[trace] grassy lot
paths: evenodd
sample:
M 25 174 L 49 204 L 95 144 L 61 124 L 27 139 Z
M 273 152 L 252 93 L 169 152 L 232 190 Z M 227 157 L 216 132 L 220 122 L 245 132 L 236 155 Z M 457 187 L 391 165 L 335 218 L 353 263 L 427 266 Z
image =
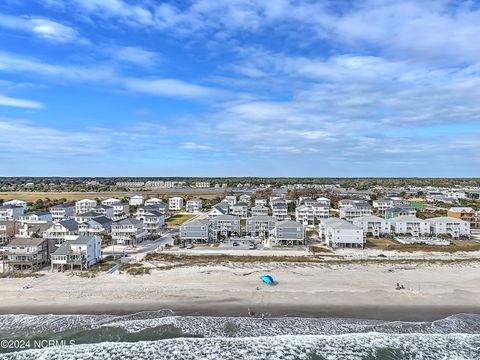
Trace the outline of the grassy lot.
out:
M 367 248 L 373 249 L 390 251 L 393 250 L 403 252 L 413 252 L 417 251 L 430 252 L 446 252 L 450 253 L 462 251 L 480 251 L 480 242 L 473 240 L 454 240 L 451 245 L 425 245 L 421 244 L 415 245 L 406 245 L 397 243 L 392 240 L 383 238 L 375 239 L 369 238 L 371 239 L 367 239 Z
M 180 225 L 189 220 L 193 218 L 195 215 L 182 214 L 179 214 L 175 215 L 166 220 L 166 224 L 170 226 Z
M 34 202 L 39 199 L 43 200 L 47 198 L 52 200 L 65 198 L 69 201 L 74 201 L 87 198 L 88 199 L 96 199 L 94 198 L 105 199 L 115 197 L 120 199 L 128 196 L 134 193 L 137 194 L 142 194 L 146 197 L 169 197 L 176 196 L 201 197 L 207 199 L 212 199 L 218 196 L 222 196 L 223 193 L 188 192 L 183 192 L 180 190 L 177 192 L 147 191 L 114 192 L 34 192 L 0 192 L 0 200 L 4 200 L 17 199 L 29 202 Z

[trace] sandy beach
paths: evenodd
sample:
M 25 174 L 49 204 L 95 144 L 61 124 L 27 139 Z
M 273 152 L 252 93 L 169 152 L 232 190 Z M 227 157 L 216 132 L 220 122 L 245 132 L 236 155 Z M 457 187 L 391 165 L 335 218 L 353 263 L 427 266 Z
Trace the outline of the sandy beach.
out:
M 426 264 L 380 264 L 350 265 L 261 263 L 216 266 L 201 266 L 181 267 L 168 270 L 153 270 L 151 274 L 135 277 L 124 274 L 101 274 L 94 278 L 84 278 L 67 273 L 48 273 L 40 278 L 0 279 L 0 313 L 40 313 L 69 314 L 130 313 L 147 310 L 171 309 L 180 314 L 225 315 L 246 315 L 249 308 L 258 314 L 315 316 L 324 317 L 353 317 L 392 320 L 430 320 L 464 312 L 480 313 L 480 264 L 448 265 Z M 257 277 L 263 274 L 271 274 L 279 283 L 274 286 L 263 285 Z M 397 282 L 405 286 L 405 290 L 395 290 Z

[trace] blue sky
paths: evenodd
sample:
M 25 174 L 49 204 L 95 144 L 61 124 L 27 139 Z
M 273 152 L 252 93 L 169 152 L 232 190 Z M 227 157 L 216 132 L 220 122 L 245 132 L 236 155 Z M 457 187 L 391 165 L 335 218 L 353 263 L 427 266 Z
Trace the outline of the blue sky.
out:
M 480 7 L 477 1 L 415 1 L 204 0 L 192 1 L 128 0 L 3 0 L 0 4 L 0 176 L 334 176 L 480 176 Z

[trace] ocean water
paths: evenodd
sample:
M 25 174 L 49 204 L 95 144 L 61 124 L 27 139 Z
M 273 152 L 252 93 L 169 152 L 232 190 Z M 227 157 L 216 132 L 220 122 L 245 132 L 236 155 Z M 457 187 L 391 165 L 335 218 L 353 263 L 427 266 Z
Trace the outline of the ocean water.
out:
M 0 359 L 236 359 L 309 359 L 314 360 L 325 359 L 480 359 L 480 315 L 468 314 L 453 315 L 444 319 L 431 322 L 407 322 L 332 318 L 256 317 L 178 316 L 170 311 L 156 311 L 122 316 L 112 315 L 0 315 Z

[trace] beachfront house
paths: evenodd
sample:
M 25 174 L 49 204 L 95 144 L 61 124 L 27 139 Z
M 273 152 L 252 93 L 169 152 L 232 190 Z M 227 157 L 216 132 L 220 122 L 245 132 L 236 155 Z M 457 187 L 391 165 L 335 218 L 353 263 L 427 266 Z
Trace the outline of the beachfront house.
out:
M 378 214 L 384 215 L 386 210 L 390 208 L 394 207 L 394 202 L 392 199 L 388 198 L 385 198 L 381 199 L 373 200 L 372 207 L 376 210 Z
M 199 212 L 202 208 L 202 200 L 198 199 L 191 199 L 186 201 L 186 211 L 190 213 L 195 213 Z
M 423 220 L 418 218 L 414 216 L 403 216 L 389 219 L 391 226 L 392 231 L 397 234 L 409 234 L 414 237 L 423 236 L 430 234 L 430 224 L 427 220 Z
M 20 216 L 19 221 L 22 223 L 29 223 L 48 222 L 52 222 L 53 218 L 52 219 L 52 215 L 50 212 L 34 211 L 22 215 Z
M 97 206 L 97 202 L 96 200 L 88 199 L 82 199 L 84 200 L 80 200 L 75 203 L 75 212 L 76 214 L 80 214 L 88 212 L 94 207 Z
M 171 197 L 173 198 L 169 198 L 169 210 L 172 211 L 176 211 L 180 210 L 184 208 L 184 199 L 181 197 Z
M 105 199 L 101 201 L 101 204 L 103 205 L 112 206 L 113 208 L 113 205 L 122 203 L 122 200 L 121 200 L 117 198 L 108 198 L 110 199 Z
M 327 245 L 333 248 L 364 248 L 365 244 L 364 232 L 361 228 L 343 219 L 335 218 L 328 218 L 320 221 L 319 230 L 319 235 L 324 238 Z
M 0 206 L 0 220 L 5 221 L 13 220 L 17 220 L 23 215 L 25 210 L 26 209 L 21 206 L 11 205 L 7 205 L 3 204 L 5 205 Z
M 60 205 L 55 205 L 49 208 L 49 211 L 52 216 L 52 220 L 55 221 L 59 221 L 72 218 L 74 214 L 74 206 L 69 204 L 58 204 Z
M 67 236 L 75 235 L 79 233 L 79 224 L 73 219 L 68 219 L 64 220 L 58 221 L 52 223 L 50 227 L 43 233 L 43 238 L 50 240 L 53 240 L 57 244 L 62 244 L 65 240 Z
M 57 270 L 58 271 L 63 271 L 69 268 L 72 270 L 76 267 L 82 270 L 87 269 L 96 264 L 100 260 L 102 253 L 101 249 L 102 241 L 99 236 L 73 236 L 75 237 L 70 237 L 54 252 L 50 255 L 51 263 L 51 271 Z
M 182 241 L 190 243 L 209 243 L 215 239 L 215 234 L 212 223 L 207 220 L 204 219 L 200 220 L 193 220 L 185 223 L 180 226 L 180 237 Z
M 167 214 L 169 210 L 169 207 L 167 203 L 162 200 L 158 198 L 151 198 L 147 200 L 146 200 L 144 205 L 147 206 L 153 206 L 157 209 L 156 210 L 164 214 Z
M 7 244 L 15 235 L 17 231 L 18 224 L 19 223 L 14 220 L 0 220 L 0 245 L 2 246 Z
M 444 235 L 448 235 L 453 239 L 457 239 L 463 237 L 470 237 L 470 232 L 471 230 L 469 222 L 459 219 L 451 217 L 436 217 L 434 218 L 425 219 L 430 223 L 430 230 L 433 235 L 437 236 Z
M 143 221 L 130 217 L 117 221 L 112 224 L 111 231 L 112 240 L 113 240 L 115 244 L 132 245 L 134 246 L 142 242 L 148 234 L 144 228 Z
M 258 237 L 262 239 L 267 239 L 271 231 L 275 228 L 277 221 L 274 217 L 266 215 L 259 215 L 257 216 L 253 216 L 247 219 L 246 224 L 246 231 L 247 235 L 254 237 Z
M 296 221 L 290 220 L 285 220 L 283 221 L 277 221 L 274 228 L 270 232 L 270 236 L 268 240 L 267 246 L 276 245 L 284 246 L 287 245 L 300 245 L 305 243 L 305 230 L 304 226 L 300 223 Z
M 24 238 L 18 237 L 10 240 L 9 244 L 6 246 L 6 250 L 4 253 L 4 265 L 6 270 L 11 271 L 38 271 L 46 265 L 48 261 L 48 243 L 47 239 L 41 238 Z
M 224 202 L 228 203 L 228 204 L 230 208 L 235 204 L 236 204 L 237 200 L 237 196 L 235 195 L 228 195 L 221 201 L 226 201 Z
M 391 233 L 390 223 L 383 218 L 373 215 L 367 215 L 369 216 L 358 217 L 352 219 L 352 224 L 362 229 L 364 233 L 376 237 L 382 236 Z
M 241 232 L 241 224 L 240 217 L 235 216 L 227 214 L 228 215 L 223 215 L 217 216 L 211 219 L 212 226 L 215 233 L 216 239 L 220 238 L 224 240 L 230 237 L 235 236 L 240 236 Z
M 251 195 L 247 194 L 243 194 L 239 196 L 239 202 L 244 202 L 248 204 L 250 204 L 251 200 Z

